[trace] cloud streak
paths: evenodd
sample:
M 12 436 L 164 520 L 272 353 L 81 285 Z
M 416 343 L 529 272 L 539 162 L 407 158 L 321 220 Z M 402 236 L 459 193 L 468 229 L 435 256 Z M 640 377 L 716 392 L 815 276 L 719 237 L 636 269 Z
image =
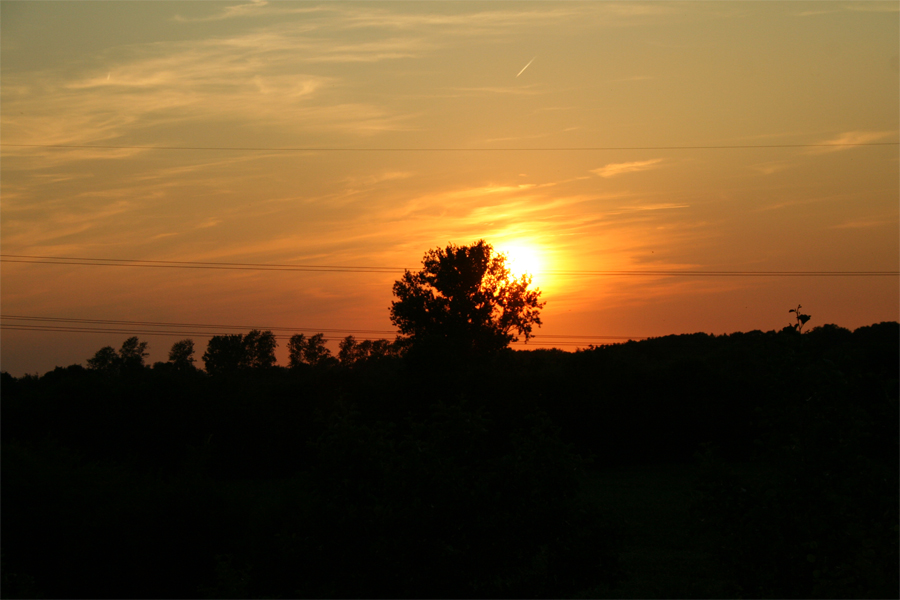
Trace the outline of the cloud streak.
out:
M 609 178 L 623 174 L 651 170 L 659 167 L 665 159 L 650 159 L 650 160 L 619 163 L 611 163 L 597 169 L 590 170 L 600 177 Z
M 107 143 L 128 136 L 132 140 L 153 129 L 157 138 L 150 145 L 167 144 L 159 134 L 186 124 L 226 122 L 248 124 L 281 132 L 328 131 L 359 137 L 385 131 L 408 130 L 410 114 L 403 114 L 371 102 L 356 101 L 346 94 L 336 97 L 336 91 L 344 91 L 350 86 L 343 76 L 316 74 L 312 65 L 319 63 L 371 63 L 414 56 L 428 44 L 414 40 L 390 39 L 353 44 L 323 44 L 305 36 L 274 31 L 194 42 L 160 43 L 132 47 L 115 58 L 112 70 L 106 64 L 95 72 L 4 74 L 4 141 L 59 145 Z M 168 143 L 183 143 L 187 141 L 172 135 Z M 64 159 L 66 155 L 56 152 L 55 159 Z M 124 151 L 123 156 L 132 156 L 136 151 Z M 197 145 L 196 137 L 187 145 Z
M 836 137 L 820 142 L 825 145 L 833 145 L 833 147 L 826 147 L 822 146 L 808 149 L 807 154 L 823 154 L 844 151 L 854 148 L 853 144 L 865 144 L 882 141 L 889 137 L 896 136 L 898 131 L 849 131 L 840 134 Z
M 181 15 L 175 15 L 174 21 L 182 23 L 192 23 L 209 22 L 251 17 L 261 17 L 274 15 L 303 14 L 321 12 L 325 9 L 321 7 L 306 7 L 300 8 L 287 6 L 281 2 L 273 4 L 264 0 L 254 0 L 249 3 L 224 7 L 218 13 L 203 17 L 185 17 Z

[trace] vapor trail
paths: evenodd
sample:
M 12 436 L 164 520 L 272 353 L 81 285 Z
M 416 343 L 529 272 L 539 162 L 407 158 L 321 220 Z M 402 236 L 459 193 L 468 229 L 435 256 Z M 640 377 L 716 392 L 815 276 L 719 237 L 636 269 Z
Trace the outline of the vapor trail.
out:
M 528 64 L 527 63 L 523 69 L 515 76 L 517 77 L 521 75 L 528 67 L 533 62 L 536 57 L 535 57 L 531 59 Z

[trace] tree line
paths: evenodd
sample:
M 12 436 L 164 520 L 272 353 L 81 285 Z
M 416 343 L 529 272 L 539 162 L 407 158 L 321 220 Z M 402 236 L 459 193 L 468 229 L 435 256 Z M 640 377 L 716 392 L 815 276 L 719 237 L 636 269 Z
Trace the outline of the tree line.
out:
M 305 366 L 338 365 L 349 367 L 365 362 L 400 356 L 401 343 L 385 339 L 358 340 L 351 334 L 340 340 L 338 356 L 333 356 L 330 349 L 325 345 L 328 341 L 321 332 L 307 337 L 304 333 L 293 335 L 288 343 L 290 369 L 297 369 Z M 275 351 L 278 346 L 274 333 L 269 330 L 261 331 L 255 329 L 245 334 L 232 334 L 212 336 L 202 358 L 207 373 L 212 375 L 239 371 L 267 369 L 277 366 Z M 110 374 L 116 374 L 146 367 L 145 360 L 149 343 L 140 341 L 136 335 L 125 340 L 118 351 L 110 346 L 103 347 L 91 358 L 87 360 L 87 369 Z M 188 338 L 175 342 L 168 353 L 168 361 L 155 363 L 153 367 L 158 369 L 197 370 L 194 340 Z

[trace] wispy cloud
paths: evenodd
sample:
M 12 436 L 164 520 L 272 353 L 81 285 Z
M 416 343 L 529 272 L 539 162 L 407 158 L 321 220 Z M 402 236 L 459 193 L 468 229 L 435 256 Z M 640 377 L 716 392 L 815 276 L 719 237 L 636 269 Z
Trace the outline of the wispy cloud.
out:
M 4 141 L 62 145 L 100 144 L 128 138 L 130 144 L 139 145 L 146 132 L 154 131 L 154 144 L 180 144 L 188 126 L 207 131 L 224 123 L 266 137 L 336 132 L 356 138 L 387 132 L 410 131 L 421 107 L 392 96 L 353 93 L 364 85 L 352 65 L 420 59 L 457 42 L 453 36 L 479 34 L 488 39 L 554 23 L 612 23 L 659 13 L 655 5 L 608 4 L 536 5 L 528 10 L 496 9 L 480 11 L 451 7 L 404 10 L 364 4 L 351 7 L 340 4 L 306 5 L 258 1 L 211 8 L 205 16 L 176 16 L 179 23 L 248 19 L 254 27 L 219 37 L 129 45 L 110 50 L 83 71 L 4 73 Z M 535 95 L 552 93 L 532 86 L 468 86 L 448 89 L 466 95 Z M 52 160 L 63 163 L 74 157 L 56 151 Z M 348 35 L 348 29 L 371 28 L 365 35 Z M 133 156 L 141 150 L 121 150 L 121 157 Z M 13 150 L 17 155 L 34 155 L 33 151 Z M 107 159 L 113 155 L 104 150 L 99 155 Z M 88 155 L 81 149 L 78 160 Z M 283 18 L 290 13 L 299 18 Z
M 186 42 L 149 44 L 130 47 L 88 72 L 72 73 L 39 72 L 4 74 L 4 141 L 46 144 L 97 144 L 152 130 L 156 132 L 155 145 L 167 143 L 158 132 L 175 131 L 178 125 L 227 122 L 282 132 L 319 131 L 341 132 L 357 137 L 384 131 L 408 130 L 410 116 L 342 92 L 337 99 L 335 89 L 345 93 L 350 85 L 343 76 L 315 74 L 314 63 L 375 62 L 413 56 L 429 44 L 415 40 L 388 39 L 358 43 L 325 44 L 282 27 L 235 36 Z M 122 157 L 133 155 L 141 150 L 121 150 Z M 56 152 L 53 160 L 66 160 L 65 153 Z M 35 154 L 31 151 L 12 150 L 18 154 Z M 101 153 L 104 158 L 112 157 L 109 150 Z M 87 157 L 82 149 L 77 158 Z
M 900 5 L 894 2 L 863 2 L 858 1 L 842 4 L 834 3 L 828 8 L 807 10 L 795 13 L 795 16 L 803 17 L 816 16 L 827 14 L 850 12 L 883 12 L 888 13 L 900 11 Z
M 454 33 L 466 35 L 482 35 L 487 31 L 491 31 L 496 35 L 531 25 L 545 25 L 553 21 L 566 20 L 575 15 L 584 13 L 583 8 L 573 5 L 566 6 L 556 5 L 551 8 L 535 8 L 528 10 L 495 10 L 453 13 L 433 11 L 424 13 L 400 12 L 388 9 L 361 5 L 351 10 L 344 10 L 341 20 L 354 27 L 406 29 L 417 29 L 426 28 L 439 29 L 447 33 Z
M 815 147 L 808 150 L 808 154 L 821 154 L 846 150 L 853 148 L 855 144 L 865 144 L 883 141 L 890 137 L 897 136 L 898 131 L 849 131 L 841 134 L 834 138 L 820 142 L 823 146 Z
M 214 227 L 222 223 L 222 219 L 211 217 L 196 225 L 195 228 L 199 229 L 203 229 L 207 228 Z
M 552 24 L 575 20 L 573 24 L 618 26 L 673 12 L 672 8 L 652 3 L 620 2 L 536 6 L 525 9 L 457 10 L 433 3 L 424 10 L 408 11 L 366 3 L 356 4 L 349 7 L 340 3 L 326 3 L 310 6 L 284 2 L 268 2 L 264 0 L 252 0 L 251 2 L 223 7 L 210 14 L 202 16 L 175 15 L 174 21 L 186 24 L 239 19 L 301 15 L 312 18 L 316 25 L 332 29 L 376 29 L 402 31 L 427 30 L 433 35 L 440 33 L 459 36 L 491 35 L 502 36 L 531 27 L 545 28 Z
M 358 187 L 366 187 L 376 185 L 388 181 L 398 181 L 412 177 L 414 173 L 403 171 L 389 171 L 361 177 L 356 176 L 345 179 L 345 183 L 353 188 Z
M 253 0 L 248 3 L 223 7 L 216 13 L 201 17 L 186 17 L 179 14 L 172 19 L 178 22 L 189 23 L 219 21 L 229 19 L 278 15 L 310 13 L 323 11 L 324 7 L 302 7 L 292 6 L 288 3 L 278 2 L 271 3 L 265 0 Z
M 608 83 L 615 83 L 630 82 L 645 81 L 654 80 L 656 77 L 650 76 L 635 75 L 627 77 L 608 80 Z
M 785 170 L 792 167 L 793 165 L 786 161 L 770 161 L 768 162 L 755 164 L 750 166 L 750 168 L 764 175 L 771 175 Z
M 628 211 L 648 211 L 667 210 L 689 208 L 689 205 L 684 204 L 664 203 L 659 203 L 657 204 L 637 205 L 622 207 L 619 210 Z
M 533 84 L 528 86 L 492 86 L 470 87 L 462 87 L 448 88 L 453 91 L 464 92 L 470 95 L 491 94 L 498 94 L 521 95 L 528 96 L 552 93 L 550 91 L 537 89 Z
M 611 163 L 599 168 L 590 171 L 602 177 L 607 178 L 627 173 L 644 171 L 658 168 L 665 159 L 651 159 L 651 160 L 620 163 Z
M 856 229 L 871 228 L 890 225 L 896 229 L 898 224 L 898 220 L 896 216 L 887 218 L 857 219 L 848 221 L 832 226 L 833 229 Z
M 511 141 L 526 140 L 543 139 L 557 132 L 551 132 L 553 133 L 533 134 L 529 135 L 511 136 L 484 139 L 484 143 L 508 142 Z

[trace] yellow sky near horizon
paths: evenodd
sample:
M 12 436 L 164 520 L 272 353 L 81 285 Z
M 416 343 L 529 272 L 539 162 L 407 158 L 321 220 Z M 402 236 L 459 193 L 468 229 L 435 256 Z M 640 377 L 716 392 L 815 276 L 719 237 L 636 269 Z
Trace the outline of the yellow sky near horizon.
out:
M 427 249 L 485 239 L 501 250 L 532 254 L 546 306 L 539 335 L 655 336 L 676 333 L 781 329 L 798 303 L 814 317 L 807 327 L 829 323 L 851 328 L 900 317 L 900 282 L 897 277 L 729 277 L 597 276 L 574 271 L 894 271 L 900 263 L 900 72 L 898 2 L 393 2 L 4 2 L 0 3 L 0 246 L 4 255 L 416 268 Z M 3 315 L 136 321 L 391 331 L 388 312 L 395 273 L 335 273 L 106 267 L 2 262 L 0 297 Z M 127 335 L 2 330 L 0 368 L 17 375 L 84 361 L 103 345 L 119 346 Z M 177 337 L 149 336 L 151 361 L 162 360 Z M 816 144 L 881 144 L 823 147 Z

